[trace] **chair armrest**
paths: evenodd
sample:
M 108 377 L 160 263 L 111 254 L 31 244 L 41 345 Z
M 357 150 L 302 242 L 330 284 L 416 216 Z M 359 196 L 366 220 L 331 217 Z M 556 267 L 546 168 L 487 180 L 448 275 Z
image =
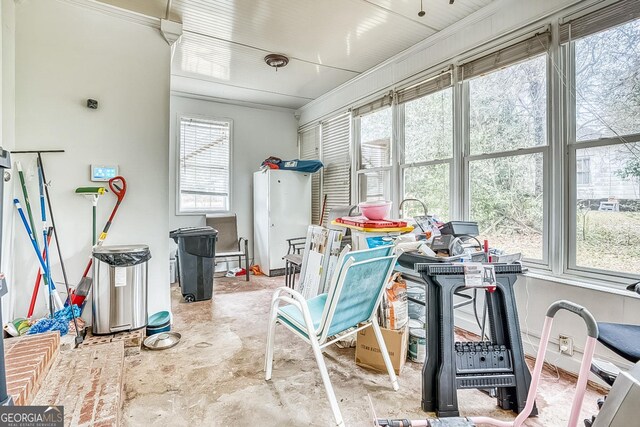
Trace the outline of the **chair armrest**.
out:
M 249 241 L 248 240 L 248 239 L 243 237 L 239 237 L 238 240 L 238 248 L 239 252 L 241 250 L 242 242 L 244 241 L 245 246 L 247 246 Z M 247 255 L 246 251 L 245 254 L 246 255 Z
M 307 328 L 310 335 L 312 334 L 316 335 L 317 331 L 313 328 L 313 323 L 310 312 L 308 308 L 306 299 L 299 292 L 287 287 L 279 287 L 274 293 L 271 304 L 273 309 L 277 310 L 280 301 L 282 301 L 296 306 L 302 313 Z M 286 296 L 282 296 L 281 293 L 289 294 Z

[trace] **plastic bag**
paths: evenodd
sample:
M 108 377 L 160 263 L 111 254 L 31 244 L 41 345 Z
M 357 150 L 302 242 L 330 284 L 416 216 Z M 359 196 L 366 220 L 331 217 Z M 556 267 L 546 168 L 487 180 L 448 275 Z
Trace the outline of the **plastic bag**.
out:
M 135 252 L 112 253 L 102 252 L 92 254 L 95 258 L 112 266 L 119 267 L 124 267 L 133 266 L 148 261 L 151 257 L 150 251 L 148 249 Z
M 395 273 L 389 281 L 385 288 L 382 301 L 380 307 L 380 318 L 381 326 L 387 329 L 398 330 L 405 326 L 408 321 L 408 311 L 407 288 L 406 281 L 402 278 L 400 273 Z

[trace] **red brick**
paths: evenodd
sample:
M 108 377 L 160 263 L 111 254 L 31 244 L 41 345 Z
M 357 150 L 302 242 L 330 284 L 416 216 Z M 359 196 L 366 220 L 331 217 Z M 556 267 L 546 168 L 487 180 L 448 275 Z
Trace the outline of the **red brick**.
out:
M 46 387 L 42 387 L 34 399 L 33 404 L 44 405 L 56 404 L 65 406 L 65 425 L 71 425 L 80 427 L 99 426 L 113 426 L 119 424 L 123 396 L 122 387 L 124 360 L 124 340 L 113 342 L 84 346 L 72 351 L 62 352 L 46 379 Z
M 9 339 L 5 339 L 5 357 L 7 372 L 8 389 L 17 404 L 29 404 L 49 370 L 59 350 L 59 332 L 51 332 L 42 334 Z

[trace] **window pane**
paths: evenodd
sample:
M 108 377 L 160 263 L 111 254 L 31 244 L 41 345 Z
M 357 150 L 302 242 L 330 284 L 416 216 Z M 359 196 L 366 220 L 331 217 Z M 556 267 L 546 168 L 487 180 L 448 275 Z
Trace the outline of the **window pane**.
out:
M 420 200 L 426 204 L 429 214 L 434 214 L 439 220 L 446 221 L 449 219 L 449 202 L 450 198 L 449 185 L 449 163 L 443 164 L 406 168 L 404 172 L 404 198 L 414 198 Z M 404 212 L 403 217 L 411 217 L 424 214 L 423 209 L 417 202 L 407 202 L 403 207 Z
M 628 134 L 640 133 L 640 72 L 640 20 L 635 20 L 623 25 L 579 39 L 575 43 L 576 91 L 576 137 L 577 141 L 590 140 Z
M 513 150 L 521 148 L 546 145 L 546 109 L 546 56 L 542 55 L 526 61 L 469 81 L 470 97 L 470 154 L 478 154 Z
M 385 109 L 360 117 L 360 164 L 362 169 L 389 166 L 391 165 L 391 145 L 392 123 L 392 112 L 390 107 Z
M 230 156 L 230 122 L 226 121 L 204 120 L 185 118 L 181 118 L 180 125 L 180 143 L 179 152 L 180 170 L 179 183 L 180 187 L 179 206 L 180 211 L 216 211 L 229 209 Z
M 531 259 L 542 259 L 543 255 L 543 154 L 536 154 L 481 160 L 470 162 L 470 217 L 479 223 L 481 235 L 480 239 L 488 239 L 491 247 L 501 248 L 508 253 L 521 252 L 524 257 Z
M 405 163 L 411 163 L 452 157 L 453 137 L 452 87 L 404 104 L 405 118 L 404 134 L 405 138 Z
M 390 171 L 384 170 L 385 171 L 369 172 L 362 173 L 358 175 L 359 193 L 359 202 L 382 200 L 391 200 L 390 181 Z
M 576 152 L 577 193 L 576 207 L 576 265 L 585 267 L 640 274 L 640 144 L 621 144 L 619 145 L 581 149 Z M 590 182 L 580 184 L 581 165 L 587 158 L 590 170 Z

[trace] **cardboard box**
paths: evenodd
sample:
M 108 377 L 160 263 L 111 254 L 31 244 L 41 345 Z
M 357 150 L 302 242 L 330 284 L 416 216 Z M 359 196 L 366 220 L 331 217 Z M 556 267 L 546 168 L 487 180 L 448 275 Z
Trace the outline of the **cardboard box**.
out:
M 387 372 L 372 326 L 362 330 L 357 333 L 355 359 L 357 365 L 362 367 L 385 373 Z M 381 328 L 382 334 L 395 372 L 399 375 L 405 363 L 407 357 L 408 337 L 408 330 L 406 326 L 398 330 L 393 330 Z

